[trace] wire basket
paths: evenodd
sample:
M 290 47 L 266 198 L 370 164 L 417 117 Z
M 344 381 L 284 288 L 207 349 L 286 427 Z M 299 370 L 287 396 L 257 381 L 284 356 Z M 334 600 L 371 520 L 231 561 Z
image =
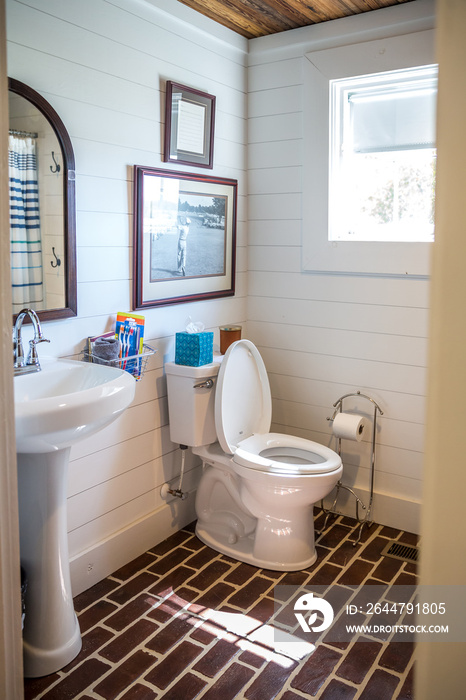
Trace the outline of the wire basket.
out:
M 91 349 L 85 348 L 82 353 L 83 357 L 83 361 L 96 363 L 125 370 L 134 376 L 135 380 L 139 381 L 144 375 L 149 357 L 155 354 L 156 350 L 144 343 L 142 353 L 126 357 L 109 360 L 104 359 L 96 355 L 92 351 L 92 344 L 90 344 Z

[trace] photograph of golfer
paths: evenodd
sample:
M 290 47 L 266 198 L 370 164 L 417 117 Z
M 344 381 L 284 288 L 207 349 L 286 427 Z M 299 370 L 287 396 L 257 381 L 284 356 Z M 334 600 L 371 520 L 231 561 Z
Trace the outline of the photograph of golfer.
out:
M 155 282 L 159 280 L 177 279 L 225 275 L 226 226 L 225 228 L 227 198 L 223 196 L 207 196 L 203 194 L 180 192 L 177 212 L 171 211 L 169 217 L 155 217 L 151 224 L 151 237 L 150 260 L 151 266 L 150 281 Z

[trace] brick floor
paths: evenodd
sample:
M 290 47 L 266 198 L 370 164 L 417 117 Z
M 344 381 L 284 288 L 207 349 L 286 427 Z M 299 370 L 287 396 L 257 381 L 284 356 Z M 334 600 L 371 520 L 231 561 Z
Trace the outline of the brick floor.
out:
M 326 632 L 303 632 L 285 595 L 283 586 L 305 587 L 324 597 L 337 611 L 349 601 L 360 604 L 375 601 L 380 590 L 384 590 L 384 600 L 404 602 L 404 587 L 416 583 L 415 565 L 380 555 L 389 538 L 416 545 L 416 535 L 374 524 L 363 530 L 360 544 L 353 548 L 354 522 L 345 516 L 333 520 L 325 533 L 317 538 L 318 562 L 304 571 L 286 573 L 264 570 L 233 560 L 211 549 L 196 539 L 193 523 L 76 597 L 74 602 L 83 637 L 83 647 L 77 658 L 61 671 L 40 679 L 25 679 L 25 700 L 74 700 L 155 700 L 301 700 L 319 697 L 325 700 L 413 700 L 414 644 L 392 639 L 390 633 L 362 634 L 346 639 L 343 620 L 338 618 Z M 279 628 L 305 647 L 277 643 L 274 635 Z M 355 624 L 368 623 L 360 611 L 351 621 Z M 324 520 L 316 508 L 316 527 Z

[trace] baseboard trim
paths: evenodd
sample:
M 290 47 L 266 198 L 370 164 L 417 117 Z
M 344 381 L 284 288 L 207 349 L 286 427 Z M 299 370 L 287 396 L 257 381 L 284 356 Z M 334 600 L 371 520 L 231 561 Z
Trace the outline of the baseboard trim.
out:
M 105 578 L 127 563 L 150 549 L 195 519 L 195 492 L 190 492 L 186 500 L 175 499 L 106 539 L 79 553 L 70 560 L 70 567 L 72 591 L 74 597 Z
M 418 502 L 410 501 L 391 495 L 380 493 L 374 493 L 371 516 L 371 520 L 375 523 L 417 534 L 421 533 L 420 532 L 421 508 L 422 504 Z M 348 493 L 342 492 L 338 502 L 338 509 L 341 513 L 350 517 L 355 517 L 355 499 Z M 366 506 L 369 502 L 369 492 L 358 489 L 357 493 Z M 359 511 L 359 517 L 363 519 L 365 512 L 360 506 Z M 325 507 L 330 507 L 331 502 L 327 498 L 324 503 Z
M 79 594 L 105 578 L 122 566 L 150 549 L 195 519 L 195 490 L 184 500 L 175 499 L 120 531 L 73 557 L 70 561 L 71 580 L 73 596 Z M 420 521 L 421 503 L 406 500 L 385 494 L 374 494 L 372 513 L 372 520 L 379 524 L 419 534 L 420 530 Z M 344 493 L 338 503 L 338 510 L 343 514 L 351 517 L 355 516 L 354 498 Z M 368 493 L 358 489 L 358 494 L 365 504 L 369 503 Z M 364 516 L 364 511 L 360 509 L 360 517 Z M 324 506 L 329 507 L 330 503 L 326 502 Z

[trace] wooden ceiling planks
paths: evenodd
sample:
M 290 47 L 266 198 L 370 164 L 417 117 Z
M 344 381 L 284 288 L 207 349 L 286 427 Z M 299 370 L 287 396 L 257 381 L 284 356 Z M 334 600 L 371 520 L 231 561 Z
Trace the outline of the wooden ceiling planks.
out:
M 177 0 L 181 3 L 238 33 L 248 39 L 277 33 L 300 27 L 405 3 L 414 0 Z

